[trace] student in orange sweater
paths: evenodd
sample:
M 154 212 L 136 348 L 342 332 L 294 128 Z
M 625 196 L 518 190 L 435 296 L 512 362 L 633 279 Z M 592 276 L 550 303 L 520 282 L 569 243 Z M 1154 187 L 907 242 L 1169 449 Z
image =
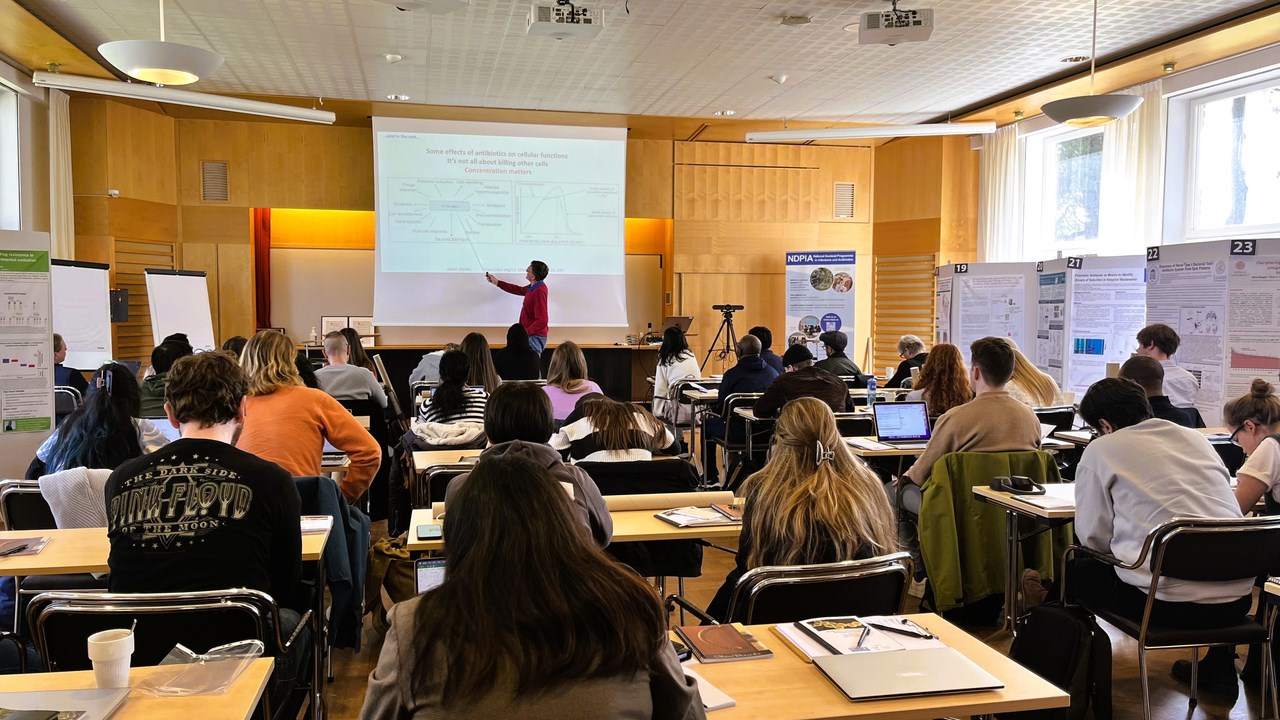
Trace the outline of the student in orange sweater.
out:
M 274 331 L 261 331 L 249 340 L 242 354 L 242 365 L 249 378 L 249 395 L 246 400 L 246 416 L 237 447 L 280 466 L 294 476 L 312 476 L 320 474 L 323 444 L 326 440 L 349 456 L 350 464 L 340 486 L 345 497 L 353 503 L 365 492 L 380 466 L 381 454 L 377 442 L 346 408 L 322 391 L 305 387 L 294 363 L 295 348 L 287 335 Z

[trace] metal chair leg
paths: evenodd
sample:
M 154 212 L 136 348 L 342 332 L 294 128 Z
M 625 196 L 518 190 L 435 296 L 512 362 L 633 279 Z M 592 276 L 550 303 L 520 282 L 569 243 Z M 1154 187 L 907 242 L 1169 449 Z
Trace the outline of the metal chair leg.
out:
M 1193 709 L 1197 704 L 1198 700 L 1197 696 L 1198 690 L 1198 648 L 1191 648 L 1191 677 L 1189 703 L 1189 707 Z
M 1262 671 L 1265 683 L 1262 690 L 1262 698 L 1260 717 L 1268 717 L 1268 707 L 1271 712 L 1270 717 L 1277 717 L 1280 713 L 1280 701 L 1277 697 L 1277 685 L 1274 666 L 1274 659 L 1271 649 L 1271 642 L 1266 642 L 1263 646 L 1263 652 Z M 1270 700 L 1269 705 L 1267 701 L 1268 695 Z
M 677 576 L 678 595 L 684 598 L 685 592 L 684 581 L 684 577 L 680 576 Z M 685 611 L 684 607 L 680 606 L 679 614 L 680 616 L 680 622 L 682 626 L 686 624 Z
M 1151 720 L 1152 716 L 1151 711 L 1150 697 L 1147 667 L 1146 649 L 1140 645 L 1138 651 L 1143 707 L 1143 714 L 1144 720 Z

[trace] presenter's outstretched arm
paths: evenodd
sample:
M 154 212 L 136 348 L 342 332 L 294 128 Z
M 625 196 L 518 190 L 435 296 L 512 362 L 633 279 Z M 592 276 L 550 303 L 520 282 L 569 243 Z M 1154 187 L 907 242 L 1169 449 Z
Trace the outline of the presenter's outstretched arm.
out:
M 485 277 L 486 281 L 495 286 L 499 283 L 498 279 L 490 273 L 486 272 Z

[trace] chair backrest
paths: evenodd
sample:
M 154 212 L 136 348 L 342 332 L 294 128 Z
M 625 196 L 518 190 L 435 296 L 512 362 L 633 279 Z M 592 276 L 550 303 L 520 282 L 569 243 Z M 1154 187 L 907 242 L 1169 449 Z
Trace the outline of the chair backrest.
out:
M 0 517 L 6 529 L 19 531 L 53 529 L 57 527 L 51 508 L 41 493 L 37 480 L 2 480 L 0 484 Z
M 471 472 L 474 468 L 474 464 L 458 463 L 434 465 L 427 469 L 423 476 L 422 486 L 418 490 L 418 500 L 415 500 L 415 507 L 427 507 L 434 502 L 443 502 L 450 483 L 459 476 Z
M 366 417 L 370 420 L 367 428 L 379 445 L 385 448 L 389 443 L 389 433 L 385 416 L 385 410 L 375 401 L 371 399 L 355 400 L 337 400 L 342 406 L 350 411 L 353 416 Z
M 1068 431 L 1072 429 L 1076 412 L 1074 406 L 1060 406 L 1058 407 L 1050 407 L 1034 408 L 1033 411 L 1042 424 L 1054 425 L 1056 431 Z
M 815 565 L 758 567 L 744 573 L 735 587 L 729 603 L 729 621 L 751 624 L 788 622 L 823 616 L 896 614 L 902 611 L 912 572 L 909 553 L 901 552 L 867 559 Z
M 1153 576 L 1207 582 L 1249 579 L 1280 574 L 1280 515 L 1228 519 L 1175 519 L 1159 525 L 1147 536 L 1151 546 L 1149 563 Z
M 866 413 L 839 413 L 835 415 L 838 433 L 843 437 L 875 437 L 876 433 L 874 417 Z
M 275 602 L 267 595 L 256 590 L 233 589 L 227 590 L 178 593 L 130 594 L 75 592 L 51 592 L 36 596 L 27 608 L 27 617 L 38 652 L 49 671 L 91 670 L 91 663 L 87 655 L 86 638 L 93 633 L 108 629 L 127 628 L 136 620 L 133 666 L 156 666 L 178 642 L 199 654 L 226 643 L 252 639 L 265 641 L 267 656 L 274 656 L 280 651 L 281 643 L 274 629 L 281 627 Z
M 699 479 L 697 469 L 690 462 L 677 458 L 665 458 L 645 461 L 617 462 L 583 462 L 575 464 L 594 480 L 602 495 L 625 495 L 692 492 L 696 490 Z
M 54 386 L 54 401 L 56 418 L 58 423 L 77 408 L 82 402 L 82 397 L 80 392 L 75 388 L 67 386 Z

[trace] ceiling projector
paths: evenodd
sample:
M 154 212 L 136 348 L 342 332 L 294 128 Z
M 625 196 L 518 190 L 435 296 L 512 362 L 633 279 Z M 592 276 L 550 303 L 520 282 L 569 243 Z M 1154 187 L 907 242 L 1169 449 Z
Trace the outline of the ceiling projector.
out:
M 576 7 L 570 0 L 557 0 L 555 5 L 536 4 L 531 7 L 526 26 L 526 36 L 546 36 L 558 39 L 592 39 L 599 35 L 603 28 L 601 13 L 587 8 Z
M 858 39 L 860 45 L 881 44 L 893 46 L 906 42 L 922 42 L 928 40 L 934 28 L 933 9 L 913 10 L 899 10 L 895 1 L 893 10 L 866 13 L 861 16 Z
M 470 0 L 374 0 L 382 4 L 391 6 L 402 12 L 424 11 L 431 14 L 447 14 L 470 6 Z

